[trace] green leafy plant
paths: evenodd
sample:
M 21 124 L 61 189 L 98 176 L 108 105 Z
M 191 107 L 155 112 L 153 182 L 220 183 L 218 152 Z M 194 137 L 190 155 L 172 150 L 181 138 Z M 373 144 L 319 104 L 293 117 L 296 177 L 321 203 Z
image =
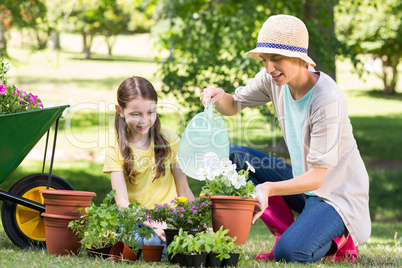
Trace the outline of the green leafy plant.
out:
M 223 229 L 222 225 L 217 232 L 209 232 L 197 234 L 199 239 L 204 246 L 207 253 L 219 253 L 218 257 L 222 260 L 230 258 L 229 253 L 238 253 L 240 250 L 240 246 L 235 243 L 236 238 L 231 237 L 226 235 L 229 231 L 229 229 Z
M 224 230 L 222 225 L 221 228 L 216 232 L 201 232 L 194 235 L 188 234 L 188 232 L 181 229 L 172 242 L 168 247 L 167 250 L 173 256 L 180 253 L 183 254 L 204 253 L 202 252 L 211 253 L 219 253 L 218 257 L 222 260 L 230 258 L 229 253 L 239 253 L 241 246 L 236 244 L 235 241 L 237 239 L 226 235 L 229 231 L 228 229 Z
M 69 222 L 69 228 L 73 230 L 81 239 L 81 244 L 86 248 L 101 248 L 113 244 L 119 240 L 121 240 L 133 248 L 137 247 L 138 242 L 133 234 L 137 231 L 141 236 L 149 237 L 152 230 L 146 227 L 141 225 L 142 219 L 139 217 L 140 211 L 139 203 L 135 204 L 130 204 L 129 208 L 120 208 L 117 204 L 112 202 L 115 195 L 115 191 L 112 191 L 107 194 L 100 206 L 96 206 L 92 201 L 89 207 L 85 208 L 86 214 L 82 215 L 80 219 Z
M 170 205 L 166 203 L 164 204 L 156 204 L 153 209 L 144 209 L 142 217 L 144 217 L 150 221 L 162 222 L 166 222 L 169 227 L 176 228 L 203 228 L 210 224 L 211 220 L 211 202 L 205 194 L 201 194 L 198 198 L 191 202 L 185 197 L 179 197 L 172 200 Z
M 195 236 L 191 234 L 189 234 L 181 228 L 179 231 L 179 234 L 174 237 L 174 239 L 169 246 L 168 245 L 167 251 L 172 254 L 172 257 L 179 253 L 184 254 L 188 254 L 197 253 L 199 254 L 203 252 L 206 252 L 205 247 L 205 240 L 201 240 L 199 234 L 202 234 L 198 232 Z
M 0 67 L 0 115 L 3 114 L 15 113 L 30 110 L 34 110 L 39 109 L 44 107 L 41 101 L 37 96 L 19 89 L 14 85 L 8 84 L 7 77 L 7 73 L 10 68 L 8 63 L 5 62 L 3 58 L 1 58 Z

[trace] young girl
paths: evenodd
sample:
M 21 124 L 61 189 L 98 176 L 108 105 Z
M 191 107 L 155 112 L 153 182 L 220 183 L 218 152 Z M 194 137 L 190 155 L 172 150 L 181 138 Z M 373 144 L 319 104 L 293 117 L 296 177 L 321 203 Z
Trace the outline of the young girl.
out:
M 151 208 L 158 203 L 167 203 L 179 196 L 186 196 L 190 201 L 194 200 L 194 196 L 188 185 L 186 176 L 178 166 L 176 156 L 179 145 L 179 137 L 172 131 L 161 128 L 161 123 L 157 113 L 157 94 L 151 83 L 142 77 L 130 77 L 121 83 L 117 91 L 117 101 L 115 117 L 116 144 L 109 146 L 106 151 L 103 173 L 110 173 L 112 187 L 116 192 L 115 202 L 121 207 L 128 207 L 130 203 L 140 202 L 143 207 Z M 165 224 L 145 222 L 143 224 L 153 229 L 156 235 L 146 242 L 152 244 L 162 244 L 166 241 L 163 229 L 167 228 Z

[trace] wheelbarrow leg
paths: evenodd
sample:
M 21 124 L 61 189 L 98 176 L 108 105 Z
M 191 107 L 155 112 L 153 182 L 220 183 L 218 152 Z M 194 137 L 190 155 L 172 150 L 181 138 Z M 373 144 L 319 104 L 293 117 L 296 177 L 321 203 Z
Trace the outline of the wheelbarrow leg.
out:
M 59 121 L 60 117 L 56 120 L 55 127 L 55 131 L 54 135 L 53 146 L 51 160 L 50 164 L 48 180 L 47 185 L 47 189 L 49 189 L 51 181 L 53 165 L 55 153 L 57 137 Z

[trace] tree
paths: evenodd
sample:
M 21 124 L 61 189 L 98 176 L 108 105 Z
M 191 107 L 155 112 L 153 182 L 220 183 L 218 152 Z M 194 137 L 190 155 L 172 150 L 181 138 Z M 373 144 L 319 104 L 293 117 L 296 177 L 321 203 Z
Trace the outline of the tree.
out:
M 46 6 L 43 0 L 21 0 L 17 1 L 13 0 L 2 0 L 0 7 L 0 54 L 6 56 L 7 56 L 7 43 L 6 34 L 7 30 L 13 27 L 21 29 L 24 28 L 29 28 L 34 29 L 38 26 L 38 22 L 45 20 L 46 12 Z
M 128 25 L 130 21 L 130 13 L 126 11 L 124 7 L 121 3 L 117 3 L 117 0 L 103 0 L 99 12 L 104 14 L 103 18 L 100 22 L 101 24 L 100 28 L 102 29 L 101 32 L 105 37 L 105 39 L 108 49 L 108 54 L 111 55 L 112 53 L 112 49 L 116 41 L 118 35 L 122 33 L 128 31 Z
M 294 15 L 304 20 L 310 33 L 310 51 L 314 51 L 315 59 L 320 59 L 318 69 L 328 72 L 334 72 L 335 54 L 342 52 L 341 45 L 333 35 L 325 32 L 333 26 L 332 8 L 337 1 L 314 1 L 294 0 L 290 1 L 270 0 L 251 0 L 247 1 L 227 0 L 202 0 L 180 1 L 164 0 L 160 9 L 161 18 L 170 21 L 170 26 L 160 35 L 160 46 L 171 51 L 170 57 L 161 65 L 160 72 L 163 84 L 162 89 L 163 93 L 180 96 L 179 103 L 191 110 L 188 117 L 202 110 L 199 98 L 202 88 L 210 86 L 222 87 L 228 92 L 233 92 L 236 87 L 243 85 L 262 68 L 262 64 L 251 58 L 244 54 L 255 47 L 258 33 L 262 25 L 270 15 L 279 13 Z M 264 114 L 270 114 L 265 106 L 263 106 Z
M 385 94 L 394 94 L 395 92 L 398 79 L 398 66 L 401 60 L 402 42 L 402 1 L 398 0 L 358 0 L 352 1 L 342 0 L 336 11 L 337 17 L 337 34 L 342 41 L 356 54 L 370 54 L 375 59 L 381 60 L 382 64 L 382 69 L 375 73 L 381 78 L 383 82 Z M 362 65 L 357 65 L 360 69 Z
M 108 49 L 109 55 L 111 55 L 113 46 L 118 35 L 124 32 L 134 32 L 141 31 L 143 29 L 149 30 L 152 24 L 152 20 L 145 16 L 138 16 L 138 8 L 140 8 L 144 1 L 140 0 L 72 0 L 74 5 L 73 10 L 69 18 L 70 26 L 75 30 L 80 32 L 83 38 L 83 45 L 87 60 L 91 58 L 91 53 L 92 41 L 96 34 L 101 34 L 105 36 L 106 42 Z M 137 18 L 140 17 L 140 21 L 133 24 L 133 18 Z
M 68 20 L 71 27 L 75 30 L 81 33 L 82 38 L 83 42 L 83 50 L 86 55 L 86 59 L 91 59 L 91 53 L 92 43 L 95 35 L 101 31 L 101 25 L 99 21 L 103 20 L 102 19 L 102 14 L 99 13 L 99 6 L 101 3 L 101 1 L 93 0 L 72 0 L 70 4 L 73 8 Z

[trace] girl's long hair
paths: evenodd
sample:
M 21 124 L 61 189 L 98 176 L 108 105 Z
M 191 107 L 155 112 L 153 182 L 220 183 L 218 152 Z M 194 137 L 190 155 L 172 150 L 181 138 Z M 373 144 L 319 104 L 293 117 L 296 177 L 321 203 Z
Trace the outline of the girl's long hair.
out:
M 117 91 L 117 99 L 118 103 L 122 109 L 126 108 L 128 102 L 138 97 L 149 100 L 153 100 L 157 104 L 157 94 L 152 84 L 144 78 L 135 76 L 125 79 L 120 85 Z M 119 147 L 124 160 L 123 169 L 126 175 L 126 178 L 130 183 L 135 184 L 135 177 L 132 163 L 135 161 L 131 152 L 129 144 L 129 138 L 130 132 L 124 118 L 119 115 L 116 110 L 115 119 L 115 126 Z M 149 131 L 149 138 L 153 136 L 155 164 L 156 174 L 153 180 L 165 175 L 165 159 L 172 153 L 168 142 L 161 132 L 161 123 L 158 115 L 156 115 L 156 121 Z

